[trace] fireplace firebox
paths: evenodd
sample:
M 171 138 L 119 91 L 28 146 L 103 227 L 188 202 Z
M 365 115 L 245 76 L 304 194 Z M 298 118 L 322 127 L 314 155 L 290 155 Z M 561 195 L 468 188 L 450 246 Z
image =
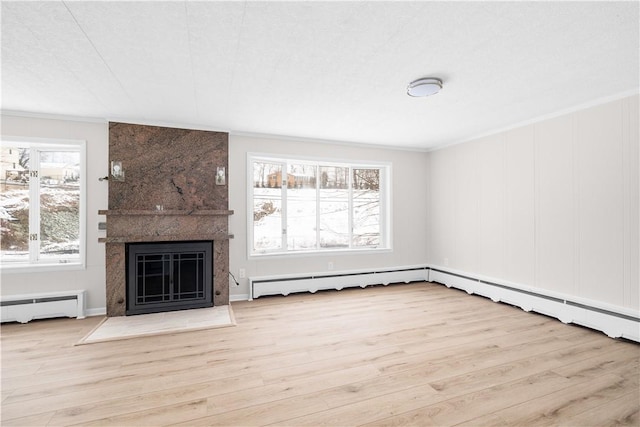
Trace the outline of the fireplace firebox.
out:
M 211 241 L 183 241 L 178 242 L 129 243 L 126 245 L 127 259 L 127 293 L 126 314 L 130 315 L 208 307 L 213 306 L 213 268 L 212 263 L 213 246 Z

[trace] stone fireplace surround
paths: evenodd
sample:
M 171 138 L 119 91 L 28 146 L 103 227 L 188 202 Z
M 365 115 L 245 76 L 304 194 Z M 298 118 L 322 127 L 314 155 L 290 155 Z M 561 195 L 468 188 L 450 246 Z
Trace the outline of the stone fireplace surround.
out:
M 136 242 L 154 242 L 208 240 L 213 241 L 213 305 L 225 305 L 229 303 L 229 249 L 228 216 L 234 213 L 228 209 L 228 189 L 226 182 L 222 185 L 216 185 L 216 172 L 218 167 L 224 167 L 228 173 L 228 133 L 117 123 L 109 123 L 109 161 L 120 161 L 125 174 L 124 182 L 109 178 L 109 209 L 98 211 L 107 218 L 107 235 L 99 240 L 106 244 L 106 288 L 107 316 L 124 316 L 126 309 L 126 244 Z

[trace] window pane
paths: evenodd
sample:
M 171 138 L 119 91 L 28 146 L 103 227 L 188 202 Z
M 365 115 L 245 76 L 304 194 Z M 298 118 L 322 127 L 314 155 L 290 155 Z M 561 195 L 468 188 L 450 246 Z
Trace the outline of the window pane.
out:
M 317 237 L 316 230 L 316 165 L 294 164 L 289 164 L 287 171 L 287 244 L 288 250 L 315 249 Z
M 349 169 L 345 167 L 320 166 L 320 187 L 319 192 L 320 202 L 320 247 L 325 248 L 340 248 L 349 247 L 349 188 L 348 183 Z
M 381 244 L 380 237 L 380 169 L 353 169 L 353 246 L 377 246 Z
M 259 255 L 269 253 L 283 253 L 380 248 L 387 244 L 386 234 L 385 201 L 380 198 L 390 196 L 380 179 L 385 176 L 387 166 L 356 166 L 346 163 L 315 161 L 306 159 L 269 158 L 257 156 L 250 158 L 252 173 L 253 221 L 249 226 L 253 231 L 254 238 L 249 250 L 249 255 Z
M 7 147 L 2 146 L 0 178 L 0 259 L 2 263 L 19 262 L 29 262 L 29 154 L 29 150 L 25 148 Z
M 39 258 L 48 260 L 57 259 L 77 259 L 80 255 L 80 243 L 79 239 L 80 229 L 80 156 L 79 152 L 53 151 L 41 151 L 40 156 L 39 178 L 40 186 L 40 251 Z
M 282 192 L 281 188 L 282 180 L 282 166 L 278 164 L 262 162 L 253 162 L 253 250 L 258 251 L 278 249 L 282 248 Z

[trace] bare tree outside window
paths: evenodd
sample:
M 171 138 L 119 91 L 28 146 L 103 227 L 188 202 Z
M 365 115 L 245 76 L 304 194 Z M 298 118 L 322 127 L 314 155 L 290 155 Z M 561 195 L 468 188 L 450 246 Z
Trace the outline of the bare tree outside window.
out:
M 349 167 L 325 166 L 321 166 L 320 171 L 322 179 L 319 191 L 320 219 L 320 248 L 349 248 Z
M 27 170 L 29 169 L 28 165 L 29 165 L 30 154 L 30 150 L 25 148 L 20 148 L 19 151 L 19 157 L 18 162 L 20 166 Z
M 353 180 L 354 184 L 353 199 L 354 210 L 353 219 L 353 246 L 372 246 L 380 244 L 380 173 L 379 169 L 353 169 Z

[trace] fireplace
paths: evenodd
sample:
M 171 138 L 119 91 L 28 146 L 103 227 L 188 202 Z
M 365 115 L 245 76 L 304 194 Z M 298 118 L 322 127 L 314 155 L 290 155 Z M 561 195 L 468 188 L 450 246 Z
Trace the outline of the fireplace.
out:
M 213 306 L 212 279 L 213 274 L 212 261 L 213 247 L 211 241 L 192 241 L 186 242 L 131 243 L 126 245 L 127 289 L 126 315 L 209 307 Z
M 110 122 L 109 127 L 109 157 L 107 165 L 118 164 L 121 175 L 112 174 L 104 182 L 108 183 L 108 209 L 97 211 L 106 219 L 106 236 L 98 238 L 105 244 L 106 270 L 106 311 L 108 317 L 177 309 L 229 304 L 229 240 L 228 217 L 234 213 L 228 209 L 228 180 L 217 179 L 220 170 L 228 176 L 228 133 Z M 190 245 L 205 241 L 207 249 L 179 246 L 185 244 Z M 136 271 L 136 267 L 142 269 L 141 278 Z M 127 287 L 138 282 L 139 286 Z M 170 247 L 165 253 L 164 245 Z
M 131 250 L 144 245 L 156 245 L 161 243 L 165 245 L 201 242 L 206 242 L 212 247 L 210 255 L 204 255 L 210 261 L 208 277 L 214 284 L 205 287 L 212 290 L 213 305 L 227 305 L 229 301 L 229 239 L 233 237 L 228 231 L 227 218 L 234 212 L 227 210 L 166 210 L 162 211 L 150 210 L 119 210 L 98 211 L 107 217 L 107 237 L 99 239 L 106 244 L 106 276 L 107 316 L 120 316 L 134 314 L 129 311 L 131 298 L 128 292 L 127 282 L 136 282 L 127 275 L 135 265 L 130 263 Z M 156 264 L 153 268 L 159 268 Z

